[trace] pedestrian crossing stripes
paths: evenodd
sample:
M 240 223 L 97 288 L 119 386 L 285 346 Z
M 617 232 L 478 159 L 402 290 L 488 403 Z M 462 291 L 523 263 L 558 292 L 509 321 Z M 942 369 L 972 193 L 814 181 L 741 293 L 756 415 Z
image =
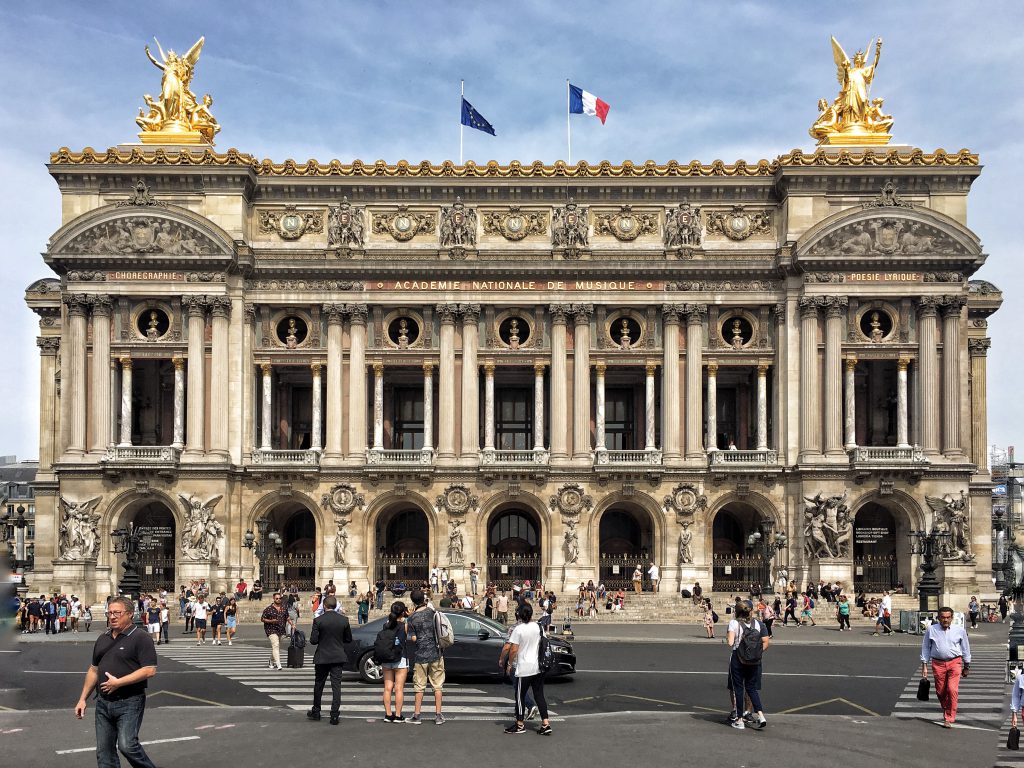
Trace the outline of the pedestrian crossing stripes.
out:
M 306 656 L 306 666 L 302 668 L 268 669 L 269 649 L 252 646 L 165 646 L 158 646 L 159 656 L 201 669 L 244 685 L 291 709 L 307 710 L 311 705 L 314 676 L 311 654 Z M 443 711 L 447 719 L 494 721 L 507 721 L 513 714 L 513 701 L 510 688 L 488 691 L 468 685 L 446 682 L 444 689 Z M 381 719 L 383 715 L 382 684 L 364 684 L 354 672 L 346 671 L 342 683 L 341 702 L 341 717 L 355 719 Z M 425 694 L 422 714 L 427 721 L 433 720 L 433 694 L 429 689 Z M 405 702 L 403 713 L 409 718 L 413 710 L 413 694 L 410 677 L 405 688 Z M 328 681 L 323 700 L 324 711 L 330 708 L 330 685 Z M 552 720 L 558 720 L 552 711 Z
M 997 733 L 997 756 L 994 764 L 994 768 L 1024 768 L 1024 750 L 1013 751 L 1006 749 L 1007 736 L 1010 726 L 1011 720 L 1008 715 L 1003 722 L 1001 727 Z M 1018 720 L 1018 729 L 1022 724 Z
M 1008 686 L 1005 682 L 1006 660 L 1006 650 L 1002 647 L 986 647 L 973 650 L 969 676 L 960 679 L 956 723 L 977 727 L 1000 728 L 1005 719 L 1008 708 Z M 942 710 L 935 693 L 934 680 L 928 702 L 917 701 L 917 693 L 920 677 L 916 674 L 908 681 L 890 716 L 903 719 L 921 719 L 938 722 L 942 720 Z

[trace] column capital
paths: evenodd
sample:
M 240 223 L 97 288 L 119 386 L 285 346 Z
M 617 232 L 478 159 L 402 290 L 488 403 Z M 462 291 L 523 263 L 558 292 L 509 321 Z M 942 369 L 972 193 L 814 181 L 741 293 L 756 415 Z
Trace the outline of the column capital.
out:
M 594 306 L 591 304 L 571 304 L 569 308 L 570 313 L 573 315 L 574 321 L 577 326 L 589 324 L 594 312 Z
M 80 316 L 84 317 L 87 314 L 90 302 L 90 297 L 86 294 L 68 294 L 63 297 L 64 304 L 67 306 L 69 316 Z
M 195 295 L 186 295 L 181 298 L 182 307 L 184 307 L 189 318 L 196 317 L 204 318 L 207 305 L 207 300 L 205 296 Z
M 225 296 L 211 296 L 207 298 L 207 302 L 211 310 L 212 317 L 217 318 L 226 318 L 230 316 L 231 306 L 231 300 Z
M 45 337 L 41 336 L 36 339 L 37 346 L 40 348 L 40 354 L 45 356 L 48 355 L 55 355 L 59 352 L 60 346 L 60 337 Z
M 915 301 L 917 308 L 919 317 L 936 317 L 939 303 L 938 298 L 933 296 L 920 297 Z
M 904 356 L 900 356 L 897 361 L 897 365 L 898 371 L 903 372 L 907 371 L 911 362 L 911 358 Z
M 427 360 L 423 362 L 422 367 L 425 376 L 432 376 L 434 366 L 434 362 L 431 360 Z
M 708 312 L 707 304 L 684 304 L 683 306 L 687 321 L 687 325 L 700 325 L 707 318 Z
M 758 377 L 762 378 L 766 377 L 768 371 L 770 367 L 770 362 L 759 361 L 757 364 L 757 371 Z
M 113 301 L 111 296 L 102 294 L 90 296 L 90 303 L 93 315 L 98 316 L 111 317 L 113 309 Z
M 801 297 L 798 302 L 800 313 L 802 318 L 812 318 L 817 319 L 819 312 L 819 308 L 821 305 L 821 297 Z
M 649 362 L 645 364 L 645 375 L 649 377 L 654 376 L 656 372 L 658 367 L 658 363 L 654 362 Z
M 120 367 L 124 371 L 130 371 L 132 368 L 132 358 L 129 356 L 123 356 L 119 358 Z
M 569 305 L 551 304 L 548 308 L 548 313 L 551 315 L 553 324 L 560 324 L 565 325 L 567 322 L 567 316 L 569 312 Z
M 344 313 L 349 317 L 351 324 L 365 326 L 367 322 L 368 312 L 368 308 L 366 304 L 344 304 Z
M 493 377 L 495 370 L 495 363 L 489 360 L 484 363 L 483 366 L 486 376 Z
M 543 376 L 546 366 L 547 368 L 546 363 L 540 362 L 534 362 L 534 370 L 535 376 Z
M 322 368 L 322 363 L 318 362 L 313 362 L 310 366 L 312 374 L 314 378 L 320 377 Z
M 597 377 L 604 377 L 606 370 L 607 366 L 604 361 L 597 361 L 594 363 L 594 367 Z
M 328 324 L 336 324 L 340 325 L 343 321 L 346 313 L 344 304 L 330 303 L 323 303 L 322 310 L 327 318 Z
M 665 324 L 679 324 L 681 315 L 683 315 L 685 305 L 679 304 L 662 304 L 662 311 L 663 319 Z
M 176 371 L 183 370 L 185 369 L 185 359 L 180 356 L 176 356 L 172 358 L 172 362 L 173 366 Z
M 719 368 L 719 363 L 716 361 L 712 361 L 710 359 L 707 363 L 707 372 L 709 376 L 716 376 Z
M 457 305 L 459 314 L 461 314 L 464 325 L 475 325 L 479 319 L 481 311 L 481 307 L 479 303 L 465 303 Z
M 845 367 L 846 371 L 850 372 L 855 370 L 855 368 L 858 363 L 858 359 L 854 356 L 850 356 L 845 359 Z
M 456 304 L 437 304 L 435 307 L 435 311 L 439 318 L 442 324 L 454 324 L 455 320 L 459 313 L 459 306 Z
M 823 304 L 826 310 L 826 316 L 829 318 L 840 318 L 846 313 L 849 302 L 848 296 L 827 296 L 823 298 Z
M 966 304 L 966 298 L 958 295 L 949 295 L 940 297 L 939 302 L 942 312 L 944 318 L 957 317 L 960 315 L 962 309 Z
M 971 357 L 983 357 L 987 356 L 987 352 L 991 345 L 991 339 L 987 337 L 981 338 L 972 338 L 968 339 L 968 347 Z
M 375 377 L 382 377 L 383 375 L 385 366 L 384 366 L 383 362 L 377 361 L 372 364 L 372 367 Z
M 272 371 L 272 364 L 268 362 L 264 362 L 260 364 L 261 373 L 265 377 L 270 376 Z

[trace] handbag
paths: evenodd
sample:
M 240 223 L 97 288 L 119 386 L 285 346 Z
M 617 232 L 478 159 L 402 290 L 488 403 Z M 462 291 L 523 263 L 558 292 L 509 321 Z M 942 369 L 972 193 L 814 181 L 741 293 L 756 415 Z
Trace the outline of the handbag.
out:
M 920 701 L 929 701 L 930 681 L 928 678 L 922 678 L 919 683 L 917 694 L 917 699 Z
M 1011 727 L 1008 732 L 1006 749 L 1015 751 L 1019 750 L 1020 732 L 1017 727 Z

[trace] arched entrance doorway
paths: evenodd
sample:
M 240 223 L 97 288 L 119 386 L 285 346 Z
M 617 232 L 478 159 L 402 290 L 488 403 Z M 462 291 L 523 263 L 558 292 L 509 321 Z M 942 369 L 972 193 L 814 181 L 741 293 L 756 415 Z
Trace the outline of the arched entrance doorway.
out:
M 170 594 L 176 594 L 175 572 L 177 547 L 175 518 L 172 511 L 162 502 L 152 502 L 140 507 L 129 519 L 142 537 L 140 545 L 139 566 L 142 592 L 156 592 L 165 588 Z
M 429 521 L 425 513 L 417 507 L 400 507 L 382 514 L 377 520 L 375 535 L 377 559 L 375 573 L 376 579 L 383 579 L 389 586 L 397 582 L 404 582 L 409 589 L 429 580 L 430 562 L 430 538 Z
M 533 583 L 541 578 L 541 537 L 540 526 L 534 514 L 527 509 L 512 507 L 500 511 L 493 516 L 488 527 L 487 540 L 486 578 L 488 583 L 493 583 L 499 589 L 511 589 L 514 582 L 529 580 Z
M 771 567 L 771 554 L 766 547 L 766 542 L 770 541 L 773 531 L 773 523 L 752 505 L 741 502 L 730 502 L 719 510 L 712 523 L 712 563 L 713 591 L 745 592 L 757 583 L 766 591 L 772 590 Z
M 647 565 L 654 548 L 654 533 L 651 518 L 645 511 L 640 511 L 627 507 L 613 507 L 602 514 L 599 525 L 599 580 L 609 589 L 632 588 L 632 573 L 639 564 L 647 588 Z
M 282 585 L 287 588 L 294 584 L 300 591 L 312 591 L 316 584 L 316 555 L 318 538 L 316 520 L 312 512 L 299 502 L 285 502 L 274 507 L 266 516 L 268 520 L 268 553 L 261 564 L 261 578 L 266 592 Z M 276 533 L 278 537 L 270 536 L 270 532 Z
M 870 593 L 879 593 L 885 590 L 895 591 L 901 580 L 897 542 L 901 540 L 896 515 L 886 507 L 878 503 L 869 502 L 858 510 L 854 518 L 853 527 L 854 584 L 855 590 Z

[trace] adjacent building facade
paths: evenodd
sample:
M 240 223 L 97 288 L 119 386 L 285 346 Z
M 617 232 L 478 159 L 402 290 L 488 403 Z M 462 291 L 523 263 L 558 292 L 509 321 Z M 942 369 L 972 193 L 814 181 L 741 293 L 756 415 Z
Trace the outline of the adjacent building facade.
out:
M 132 524 L 143 529 L 143 581 L 150 588 L 201 579 L 223 587 L 242 577 L 300 584 L 420 580 L 436 563 L 463 581 L 472 562 L 496 583 L 536 577 L 557 589 L 573 590 L 581 581 L 629 582 L 637 563 L 658 563 L 666 589 L 700 583 L 731 592 L 754 582 L 837 580 L 872 591 L 915 583 L 918 563 L 909 533 L 936 527 L 942 534 L 942 572 L 947 593 L 991 592 L 991 485 L 986 456 L 986 321 L 1002 301 L 994 285 L 970 279 L 986 259 L 979 238 L 966 227 L 969 190 L 980 169 L 977 155 L 901 148 L 825 148 L 754 163 L 430 165 L 260 161 L 236 151 L 145 146 L 53 154 L 48 169 L 61 190 L 63 226 L 50 238 L 43 258 L 55 274 L 28 287 L 25 300 L 40 319 L 40 463 L 36 482 L 35 586 L 71 588 L 92 598 L 115 592 L 122 565 L 110 545 L 112 531 Z

